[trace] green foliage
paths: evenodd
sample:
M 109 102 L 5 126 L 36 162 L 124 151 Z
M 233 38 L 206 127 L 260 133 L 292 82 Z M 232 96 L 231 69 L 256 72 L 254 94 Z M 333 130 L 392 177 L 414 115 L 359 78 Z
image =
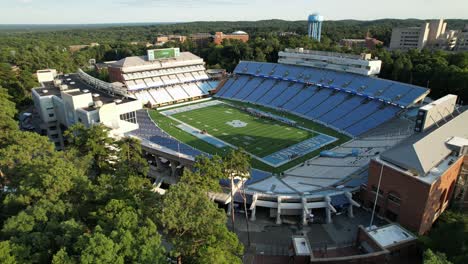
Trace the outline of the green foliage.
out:
M 0 263 L 9 263 L 161 263 L 165 261 L 165 251 L 161 244 L 161 236 L 157 231 L 155 208 L 160 197 L 151 191 L 151 185 L 146 177 L 147 165 L 143 158 L 139 143 L 132 139 L 123 139 L 118 141 L 108 138 L 106 129 L 98 126 L 87 129 L 77 126 L 70 134 L 71 148 L 64 152 L 57 152 L 47 138 L 33 133 L 19 131 L 13 119 L 14 105 L 8 101 L 9 97 L 4 91 L 0 89 L 0 104 L 6 107 L 1 114 L 4 119 L 0 123 L 5 129 L 1 135 L 8 135 L 0 140 L 0 183 L 3 191 L 0 196 L 1 213 L 0 218 Z M 99 170 L 110 172 L 110 174 L 99 174 Z M 112 150 L 105 148 L 112 145 Z
M 424 252 L 424 264 L 450 264 L 453 262 L 448 261 L 445 255 L 445 254 L 438 252 L 434 253 L 429 249 Z
M 174 248 L 172 253 L 176 256 L 188 261 L 188 263 L 241 263 L 240 257 L 243 251 L 243 247 L 239 242 L 235 234 L 230 232 L 226 226 L 226 216 L 224 211 L 217 208 L 216 204 L 209 200 L 204 189 L 189 185 L 185 183 L 180 183 L 170 187 L 169 191 L 164 195 L 159 215 L 159 219 Z
M 462 213 L 458 213 L 450 211 L 446 211 L 439 219 L 435 226 L 428 235 L 421 237 L 421 241 L 425 247 L 435 252 L 440 252 L 445 254 L 449 260 L 455 264 L 459 264 L 468 263 L 468 215 Z

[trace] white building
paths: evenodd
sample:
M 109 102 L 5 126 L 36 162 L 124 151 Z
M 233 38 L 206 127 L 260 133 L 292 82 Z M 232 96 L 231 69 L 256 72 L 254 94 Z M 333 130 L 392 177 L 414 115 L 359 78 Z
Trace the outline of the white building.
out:
M 468 25 L 465 25 L 465 28 L 457 34 L 457 40 L 455 48 L 455 50 L 460 51 L 467 51 L 468 49 Z
M 372 75 L 376 75 L 380 73 L 382 61 L 371 58 L 371 54 L 365 54 L 357 55 L 340 53 L 324 52 L 320 51 L 306 50 L 301 48 L 297 49 L 285 49 L 285 51 L 280 51 L 279 56 L 278 63 L 289 64 L 293 65 L 314 67 L 324 69 L 328 69 L 337 71 L 353 73 L 367 76 Z
M 437 49 L 446 49 L 451 50 L 454 48 L 457 41 L 457 31 L 449 30 L 451 31 L 446 31 L 447 25 L 443 19 L 439 19 L 424 23 L 419 27 L 395 28 L 392 31 L 391 41 L 389 45 L 390 49 L 403 49 L 401 50 L 430 48 Z
M 117 94 L 118 86 L 113 89 L 109 89 L 112 85 L 93 78 L 80 70 L 77 74 L 56 75 L 50 80 L 50 74 L 42 71 L 38 71 L 38 78 L 41 82 L 42 86 L 32 90 L 32 95 L 36 111 L 39 115 L 41 121 L 40 128 L 43 133 L 48 135 L 55 144 L 58 149 L 63 148 L 63 142 L 62 133 L 70 126 L 77 123 L 81 123 L 88 127 L 94 124 L 103 124 L 111 129 L 111 136 L 118 136 L 138 128 L 136 117 L 136 111 L 142 108 L 141 101 Z

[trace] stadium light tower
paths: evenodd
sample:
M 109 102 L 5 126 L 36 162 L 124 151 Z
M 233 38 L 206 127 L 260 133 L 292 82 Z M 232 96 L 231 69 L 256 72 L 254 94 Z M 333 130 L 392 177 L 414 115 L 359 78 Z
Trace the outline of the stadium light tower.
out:
M 316 13 L 308 16 L 308 34 L 309 38 L 311 38 L 317 40 L 319 43 L 321 39 L 321 30 L 322 24 L 324 20 L 323 16 L 320 15 Z

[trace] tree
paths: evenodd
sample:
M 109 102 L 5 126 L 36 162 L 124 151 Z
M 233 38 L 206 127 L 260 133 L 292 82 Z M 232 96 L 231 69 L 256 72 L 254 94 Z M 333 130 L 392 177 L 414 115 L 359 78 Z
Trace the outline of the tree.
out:
M 173 247 L 173 255 L 177 257 L 180 264 L 183 260 L 189 263 L 242 263 L 239 257 L 243 251 L 243 247 L 239 242 L 235 234 L 231 233 L 226 226 L 226 217 L 224 211 L 218 208 L 206 195 L 205 190 L 196 186 L 191 186 L 185 183 L 179 183 L 172 186 L 164 196 L 158 217 Z M 210 262 L 205 262 L 208 258 Z
M 449 211 L 445 211 L 441 216 L 435 226 L 428 235 L 421 237 L 421 241 L 426 248 L 430 249 L 434 252 L 439 252 L 443 253 L 447 256 L 448 260 L 456 264 L 468 263 L 468 217 L 466 214 Z
M 92 127 L 86 128 L 82 123 L 77 123 L 69 128 L 64 134 L 67 139 L 69 149 L 76 149 L 83 157 L 87 156 L 91 161 L 90 172 L 94 173 L 97 175 L 104 173 L 112 173 L 114 170 L 113 164 L 115 164 L 116 150 L 116 145 L 115 140 L 108 136 L 110 129 L 101 124 L 90 126 Z
M 438 253 L 434 253 L 429 249 L 424 252 L 424 264 L 450 264 L 453 262 L 448 261 L 445 255 L 445 254 L 437 252 Z
M 235 216 L 234 213 L 234 184 L 236 178 L 242 180 L 250 177 L 250 157 L 241 149 L 237 150 L 231 150 L 225 157 L 223 161 L 224 167 L 224 171 L 223 175 L 225 179 L 230 179 L 231 184 L 231 189 L 230 193 L 231 197 L 231 215 L 232 227 L 234 231 Z M 246 202 L 244 198 L 244 207 L 246 207 Z

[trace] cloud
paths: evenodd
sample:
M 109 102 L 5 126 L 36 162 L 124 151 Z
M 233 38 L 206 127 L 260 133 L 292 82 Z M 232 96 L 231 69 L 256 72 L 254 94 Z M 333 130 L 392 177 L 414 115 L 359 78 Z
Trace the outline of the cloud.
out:
M 25 4 L 30 3 L 34 0 L 15 0 L 18 2 L 22 4 Z

